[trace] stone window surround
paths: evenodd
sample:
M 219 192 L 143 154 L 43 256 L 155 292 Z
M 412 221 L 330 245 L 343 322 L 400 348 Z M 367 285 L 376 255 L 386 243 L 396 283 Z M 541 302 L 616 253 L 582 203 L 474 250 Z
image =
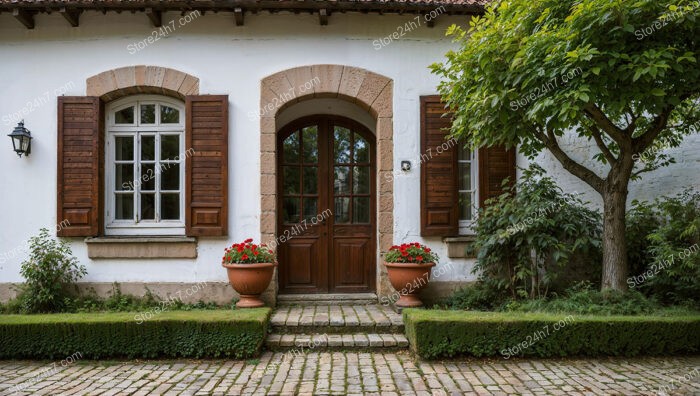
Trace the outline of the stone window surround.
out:
M 186 95 L 199 95 L 199 78 L 177 70 L 158 66 L 135 65 L 118 68 L 102 72 L 88 78 L 86 82 L 86 96 L 99 97 L 104 104 L 130 95 L 143 94 L 155 94 L 168 96 L 184 101 Z M 101 237 L 85 239 L 88 250 L 88 257 L 92 259 L 135 259 L 164 258 L 195 259 L 197 255 L 197 239 L 189 237 L 140 237 Z
M 381 257 L 393 244 L 393 111 L 393 81 L 389 78 L 358 67 L 327 64 L 296 67 L 278 72 L 262 79 L 260 100 L 261 176 L 261 240 L 271 245 L 276 239 L 276 135 L 277 131 L 276 116 L 286 108 L 302 101 L 314 98 L 339 98 L 356 104 L 366 110 L 376 119 L 377 163 L 377 220 L 377 234 L 379 251 L 377 257 L 376 286 L 378 295 L 389 295 L 392 291 Z M 316 81 L 311 89 L 306 89 L 311 81 Z

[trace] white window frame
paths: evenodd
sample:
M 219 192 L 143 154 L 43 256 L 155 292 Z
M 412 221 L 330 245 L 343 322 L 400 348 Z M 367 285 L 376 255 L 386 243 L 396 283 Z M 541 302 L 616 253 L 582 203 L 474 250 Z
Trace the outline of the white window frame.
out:
M 460 160 L 458 155 L 457 165 L 459 170 L 460 163 L 471 162 L 470 176 L 472 185 L 472 190 L 460 190 L 458 185 L 458 202 L 457 205 L 461 205 L 459 197 L 462 192 L 471 193 L 472 204 L 471 213 L 472 220 L 465 220 L 459 219 L 458 223 L 459 227 L 459 235 L 475 235 L 475 225 L 478 214 L 479 200 L 479 182 L 478 159 L 478 150 L 471 150 L 471 157 L 469 161 Z M 461 213 L 461 207 L 459 209 L 459 213 Z M 458 149 L 462 149 L 460 146 Z
M 105 173 L 105 235 L 112 236 L 121 235 L 126 236 L 185 235 L 185 108 L 184 103 L 165 97 L 157 95 L 134 95 L 110 103 L 106 106 Z M 179 135 L 180 151 L 177 161 L 169 161 L 180 164 L 180 216 L 180 220 L 158 220 L 160 216 L 160 204 L 159 200 L 160 186 L 157 179 L 155 185 L 155 212 L 156 220 L 145 220 L 139 219 L 141 199 L 138 199 L 141 189 L 141 183 L 136 182 L 141 174 L 141 167 L 139 158 L 141 145 L 141 137 L 146 135 L 155 135 L 155 171 L 157 175 L 162 165 L 160 161 L 160 136 L 165 135 Z M 133 192 L 135 199 L 133 220 L 115 220 L 115 172 L 114 168 L 116 143 L 115 138 L 119 136 L 134 136 L 133 150 L 134 166 L 134 187 Z M 156 124 L 140 124 L 140 108 L 142 104 L 166 105 L 179 111 L 179 122 L 175 124 L 160 124 L 159 106 L 156 106 Z M 134 105 L 134 124 L 115 124 L 115 112 Z

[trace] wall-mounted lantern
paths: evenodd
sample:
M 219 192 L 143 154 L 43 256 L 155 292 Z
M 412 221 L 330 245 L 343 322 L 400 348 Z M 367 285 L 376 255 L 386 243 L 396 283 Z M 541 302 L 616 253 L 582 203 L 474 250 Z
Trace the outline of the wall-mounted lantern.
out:
M 404 160 L 405 161 L 401 161 L 401 170 L 406 172 L 411 170 L 411 163 L 410 161 Z
M 24 127 L 24 120 L 21 120 L 15 128 L 12 133 L 8 134 L 8 135 L 12 140 L 14 150 L 19 156 L 21 158 L 23 154 L 27 156 L 31 153 L 31 139 L 32 139 L 30 131 Z

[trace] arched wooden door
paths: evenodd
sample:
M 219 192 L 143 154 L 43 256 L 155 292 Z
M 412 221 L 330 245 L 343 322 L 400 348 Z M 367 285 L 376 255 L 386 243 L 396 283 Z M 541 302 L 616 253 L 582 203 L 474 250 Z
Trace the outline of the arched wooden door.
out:
M 376 187 L 375 142 L 374 135 L 359 123 L 343 117 L 320 115 L 299 119 L 285 126 L 278 135 L 277 149 L 278 179 L 278 248 L 280 293 L 354 293 L 375 291 L 376 251 Z

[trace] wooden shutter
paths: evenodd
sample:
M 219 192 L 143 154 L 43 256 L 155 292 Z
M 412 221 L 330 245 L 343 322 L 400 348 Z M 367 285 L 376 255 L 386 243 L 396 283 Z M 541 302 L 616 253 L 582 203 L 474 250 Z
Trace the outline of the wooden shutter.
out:
M 458 180 L 457 157 L 458 153 L 455 144 L 445 144 L 451 123 L 451 118 L 443 115 L 447 112 L 439 95 L 421 97 L 421 186 L 421 236 L 443 236 L 456 235 L 458 231 L 458 218 L 459 214 L 458 199 Z
M 495 147 L 481 148 L 478 153 L 479 187 L 478 191 L 480 207 L 484 207 L 484 202 L 488 199 L 497 197 L 503 193 L 503 188 L 502 181 L 508 177 L 511 184 L 515 182 L 516 176 L 516 154 L 515 149 L 507 150 L 502 146 L 493 146 Z
M 227 170 L 228 150 L 228 95 L 202 95 L 200 96 L 187 96 L 186 101 L 186 210 L 186 235 L 191 236 L 227 236 L 228 174 Z
M 59 96 L 58 100 L 57 163 L 57 222 L 63 226 L 57 231 L 57 235 L 62 237 L 97 236 L 102 228 L 103 210 L 104 138 L 103 128 L 104 122 L 104 111 L 99 97 L 73 97 Z

